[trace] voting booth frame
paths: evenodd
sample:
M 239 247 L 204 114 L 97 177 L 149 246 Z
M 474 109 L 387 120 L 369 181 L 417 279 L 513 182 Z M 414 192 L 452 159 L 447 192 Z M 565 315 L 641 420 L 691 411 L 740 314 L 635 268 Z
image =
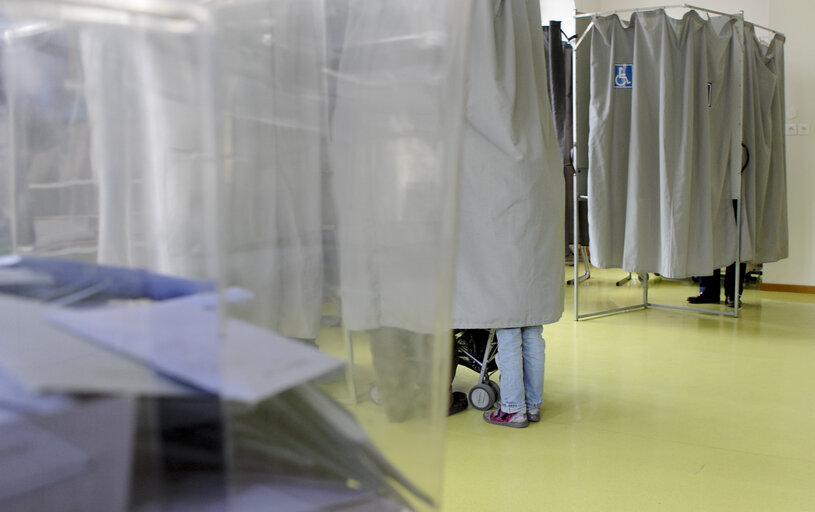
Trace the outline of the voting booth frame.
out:
M 676 4 L 659 6 L 623 9 L 583 14 L 576 13 L 576 26 L 579 37 L 573 51 L 574 120 L 575 160 L 574 171 L 576 184 L 581 171 L 588 170 L 588 113 L 588 105 L 581 103 L 589 96 L 588 87 L 588 58 L 581 59 L 581 55 L 588 54 L 589 49 L 584 46 L 584 52 L 579 51 L 589 33 L 596 17 L 618 14 L 673 9 L 682 9 L 735 18 L 739 32 L 744 40 L 744 12 L 727 13 L 687 4 Z M 695 312 L 739 318 L 739 306 L 733 307 L 731 311 L 657 303 L 649 300 L 648 273 L 639 274 L 642 285 L 642 299 L 640 303 L 609 309 L 580 313 L 578 282 L 582 279 L 578 272 L 580 253 L 577 242 L 573 251 L 574 321 L 652 308 Z M 578 201 L 588 197 L 579 193 L 579 186 L 574 186 L 573 193 L 574 240 L 578 241 L 579 212 Z M 734 259 L 737 265 L 741 263 L 742 217 L 739 213 L 736 217 L 736 226 L 738 237 Z M 743 121 L 743 98 L 739 102 L 740 117 L 738 130 L 741 130 Z M 739 286 L 739 272 L 734 272 L 733 290 L 737 290 Z M 741 212 L 742 198 L 741 194 L 735 199 L 736 211 Z M 739 72 L 739 90 L 744 95 L 743 72 Z M 781 35 L 779 31 L 753 23 L 755 27 Z M 738 182 L 741 190 L 742 177 L 739 173 Z M 585 263 L 587 271 L 590 263 L 587 258 Z M 743 58 L 740 65 L 744 66 Z

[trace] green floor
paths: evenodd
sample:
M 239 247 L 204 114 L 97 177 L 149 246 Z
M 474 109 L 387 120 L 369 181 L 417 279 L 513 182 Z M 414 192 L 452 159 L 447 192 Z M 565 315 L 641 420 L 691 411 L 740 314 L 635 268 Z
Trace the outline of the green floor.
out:
M 573 322 L 573 288 L 567 290 L 566 311 L 561 322 L 544 328 L 547 358 L 542 422 L 521 430 L 487 425 L 475 409 L 448 419 L 444 482 L 444 511 L 713 511 L 815 511 L 815 296 L 746 290 L 739 319 L 672 310 L 651 309 Z M 580 313 L 638 303 L 642 300 L 642 288 L 636 280 L 617 288 L 622 271 L 592 271 L 592 277 L 579 285 Z M 649 280 L 650 301 L 683 306 L 685 297 L 696 293 L 692 283 L 656 278 Z M 476 382 L 476 374 L 460 367 L 454 387 L 465 392 Z

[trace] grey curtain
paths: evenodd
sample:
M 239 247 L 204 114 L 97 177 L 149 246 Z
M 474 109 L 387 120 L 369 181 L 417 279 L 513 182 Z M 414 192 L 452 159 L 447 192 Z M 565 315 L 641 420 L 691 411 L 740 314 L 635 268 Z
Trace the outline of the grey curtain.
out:
M 543 26 L 544 40 L 550 101 L 563 164 L 563 171 L 565 183 L 565 255 L 570 253 L 569 244 L 573 243 L 574 234 L 573 225 L 574 220 L 573 209 L 574 163 L 571 156 L 573 145 L 573 75 L 572 64 L 573 50 L 569 42 L 562 39 L 561 26 L 560 21 L 550 21 L 549 26 Z M 588 222 L 585 202 L 580 201 L 580 218 L 578 238 L 581 244 L 588 244 Z
M 716 17 L 705 20 L 692 10 L 681 19 L 670 18 L 663 10 L 635 13 L 626 26 L 615 16 L 595 18 L 591 34 L 591 93 L 589 149 L 589 220 L 591 263 L 602 268 L 620 268 L 632 272 L 654 272 L 675 278 L 709 274 L 712 269 L 727 265 L 735 260 L 737 235 L 730 199 L 739 193 L 731 185 L 733 174 L 740 171 L 741 151 L 739 78 L 742 71 L 742 52 L 736 17 Z
M 757 263 L 764 263 L 777 261 L 788 256 L 788 228 L 786 190 L 784 72 L 784 37 L 776 34 L 768 44 L 759 40 L 752 24 L 745 25 L 744 104 L 743 138 L 751 158 L 742 174 L 742 260 Z
M 467 124 L 464 137 L 459 216 L 459 236 L 454 307 L 454 327 L 459 328 L 493 328 L 539 325 L 557 321 L 562 314 L 564 290 L 563 259 L 564 187 L 562 161 L 548 96 L 539 5 L 537 0 L 510 2 L 494 0 L 474 3 L 467 105 Z

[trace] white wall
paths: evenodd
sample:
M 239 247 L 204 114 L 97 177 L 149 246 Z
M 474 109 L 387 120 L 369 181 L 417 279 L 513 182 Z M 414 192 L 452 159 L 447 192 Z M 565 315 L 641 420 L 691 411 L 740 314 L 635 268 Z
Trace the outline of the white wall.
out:
M 745 18 L 758 24 L 767 25 L 784 33 L 788 38 L 785 46 L 786 68 L 786 98 L 788 123 L 799 123 L 812 124 L 812 135 L 787 137 L 788 203 L 789 207 L 790 257 L 780 262 L 765 265 L 764 283 L 815 286 L 815 229 L 812 222 L 815 217 L 815 66 L 811 57 L 815 52 L 815 29 L 808 16 L 812 8 L 810 0 L 789 0 L 772 2 L 772 0 L 709 0 L 698 4 L 711 9 L 726 12 L 744 11 Z M 659 5 L 650 0 L 576 0 L 577 11 L 590 12 Z
M 815 214 L 815 135 L 787 137 L 787 158 L 790 235 L 790 257 L 786 260 L 765 266 L 764 282 L 815 286 L 815 230 L 812 225 Z M 785 49 L 786 75 L 786 98 L 788 123 L 815 123 L 815 67 L 811 56 L 815 53 L 815 33 L 809 15 L 813 5 L 807 0 L 786 0 L 782 2 L 773 2 L 769 11 L 768 25 L 784 33 L 787 38 Z
M 561 21 L 564 32 L 571 36 L 574 32 L 574 21 L 575 7 L 574 0 L 540 0 L 542 25 L 548 25 L 550 20 Z
M 582 13 L 589 13 L 601 11 L 603 10 L 602 4 L 602 0 L 575 0 L 575 8 Z

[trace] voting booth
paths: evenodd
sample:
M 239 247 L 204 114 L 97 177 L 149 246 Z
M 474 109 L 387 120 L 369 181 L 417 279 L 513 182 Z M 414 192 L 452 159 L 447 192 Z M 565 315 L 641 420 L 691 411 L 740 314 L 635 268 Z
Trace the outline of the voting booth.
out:
M 784 35 L 744 20 L 743 13 L 730 14 L 687 5 L 671 8 L 639 8 L 582 15 L 584 28 L 576 47 L 576 110 L 577 163 L 587 171 L 587 195 L 591 264 L 601 268 L 618 268 L 642 276 L 643 300 L 636 303 L 614 291 L 614 308 L 579 314 L 578 289 L 575 293 L 575 319 L 653 307 L 738 316 L 738 307 L 730 311 L 656 303 L 648 298 L 648 273 L 675 280 L 708 275 L 736 262 L 758 264 L 773 262 L 788 257 L 784 115 Z M 669 9 L 686 11 L 680 18 L 669 15 Z M 630 13 L 630 20 L 622 21 L 619 13 Z
M 0 0 L 0 159 L 0 489 L 0 509 L 5 511 L 292 510 L 439 510 L 444 426 L 449 399 L 450 335 L 459 147 L 463 123 L 464 81 L 470 1 L 466 0 L 382 2 L 370 0 L 106 1 Z

